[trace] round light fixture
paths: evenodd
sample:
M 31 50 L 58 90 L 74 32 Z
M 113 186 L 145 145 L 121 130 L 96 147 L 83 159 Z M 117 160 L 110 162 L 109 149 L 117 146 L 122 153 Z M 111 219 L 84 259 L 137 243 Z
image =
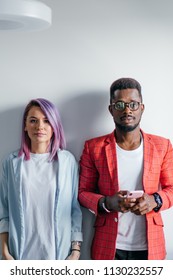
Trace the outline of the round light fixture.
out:
M 51 25 L 52 15 L 50 7 L 49 7 L 43 3 L 36 0 L 0 0 L 0 31 L 34 31 L 41 30 L 47 28 Z

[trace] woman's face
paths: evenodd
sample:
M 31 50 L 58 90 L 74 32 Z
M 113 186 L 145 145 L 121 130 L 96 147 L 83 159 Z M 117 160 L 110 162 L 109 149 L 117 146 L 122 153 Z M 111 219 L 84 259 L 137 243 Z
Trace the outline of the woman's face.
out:
M 30 110 L 29 109 L 28 114 L 26 118 L 25 130 L 27 133 L 31 141 L 31 152 L 36 153 L 43 153 L 48 152 L 48 148 L 51 138 L 53 134 L 53 130 L 47 118 L 43 112 L 40 107 L 34 106 L 32 106 Z

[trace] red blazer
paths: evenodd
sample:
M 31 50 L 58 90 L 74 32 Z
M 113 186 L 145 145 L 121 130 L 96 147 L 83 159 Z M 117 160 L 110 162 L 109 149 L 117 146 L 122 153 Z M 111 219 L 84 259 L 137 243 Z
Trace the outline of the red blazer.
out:
M 98 213 L 97 208 L 98 200 L 103 196 L 110 196 L 117 192 L 119 189 L 117 173 L 117 164 L 114 131 L 110 134 L 92 139 L 85 142 L 84 150 L 80 162 L 80 173 L 79 200 L 81 205 L 91 210 L 96 215 L 95 228 L 95 232 L 92 244 L 91 253 L 91 258 L 98 260 L 109 260 L 114 259 L 115 255 L 116 241 L 118 221 L 118 213 L 114 212 L 101 214 Z M 173 205 L 173 149 L 169 140 L 155 135 L 146 134 L 142 132 L 144 143 L 144 160 L 143 183 L 144 191 L 149 194 L 153 194 L 154 192 L 158 192 L 162 198 L 163 204 L 160 211 L 156 212 L 152 211 L 146 215 L 148 247 L 148 260 L 160 260 L 165 259 L 166 252 L 165 247 L 165 242 L 163 228 L 163 223 L 160 212 L 162 210 L 167 209 Z

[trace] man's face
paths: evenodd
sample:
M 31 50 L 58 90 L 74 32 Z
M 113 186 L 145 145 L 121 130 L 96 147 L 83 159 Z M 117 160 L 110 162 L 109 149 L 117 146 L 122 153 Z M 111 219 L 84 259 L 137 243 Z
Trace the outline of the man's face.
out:
M 144 106 L 143 104 L 139 104 L 139 108 L 137 110 L 133 111 L 130 107 L 126 106 L 125 107 L 122 111 L 115 109 L 114 105 L 109 105 L 109 110 L 111 114 L 112 115 L 116 126 L 120 131 L 124 132 L 128 132 L 133 131 L 137 126 L 138 128 L 141 118 L 142 114 L 144 110 Z M 126 103 L 129 103 L 135 101 L 141 103 L 141 99 L 139 93 L 137 89 L 125 89 L 121 90 L 116 90 L 114 93 L 114 98 L 112 99 L 112 103 L 116 103 L 118 101 L 122 101 Z

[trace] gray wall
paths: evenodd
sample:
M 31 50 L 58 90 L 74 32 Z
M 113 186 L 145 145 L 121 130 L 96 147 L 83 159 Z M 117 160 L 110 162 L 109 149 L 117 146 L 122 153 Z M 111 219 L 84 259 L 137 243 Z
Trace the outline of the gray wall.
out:
M 95 136 L 104 134 L 113 130 L 113 121 L 107 109 L 109 101 L 109 87 L 113 80 L 123 76 L 135 77 L 142 84 L 144 101 L 146 107 L 141 126 L 147 132 L 164 136 L 173 140 L 172 117 L 172 106 L 171 102 L 173 91 L 172 85 L 173 45 L 173 0 L 86 0 L 50 0 L 44 1 L 53 9 L 53 25 L 49 30 L 33 33 L 22 33 L 0 32 L 0 124 L 1 130 L 0 161 L 12 150 L 18 149 L 22 110 L 26 103 L 33 97 L 44 97 L 49 99 L 57 105 L 60 111 L 66 134 L 68 147 L 78 160 L 83 148 L 84 140 Z M 92 226 L 94 222 L 94 216 L 83 208 L 84 218 L 84 234 L 85 240 L 82 250 L 82 259 L 89 259 L 89 249 L 93 233 Z M 173 242 L 171 233 L 173 220 L 173 208 L 162 213 L 165 224 L 165 232 L 168 255 L 166 259 L 173 259 Z

